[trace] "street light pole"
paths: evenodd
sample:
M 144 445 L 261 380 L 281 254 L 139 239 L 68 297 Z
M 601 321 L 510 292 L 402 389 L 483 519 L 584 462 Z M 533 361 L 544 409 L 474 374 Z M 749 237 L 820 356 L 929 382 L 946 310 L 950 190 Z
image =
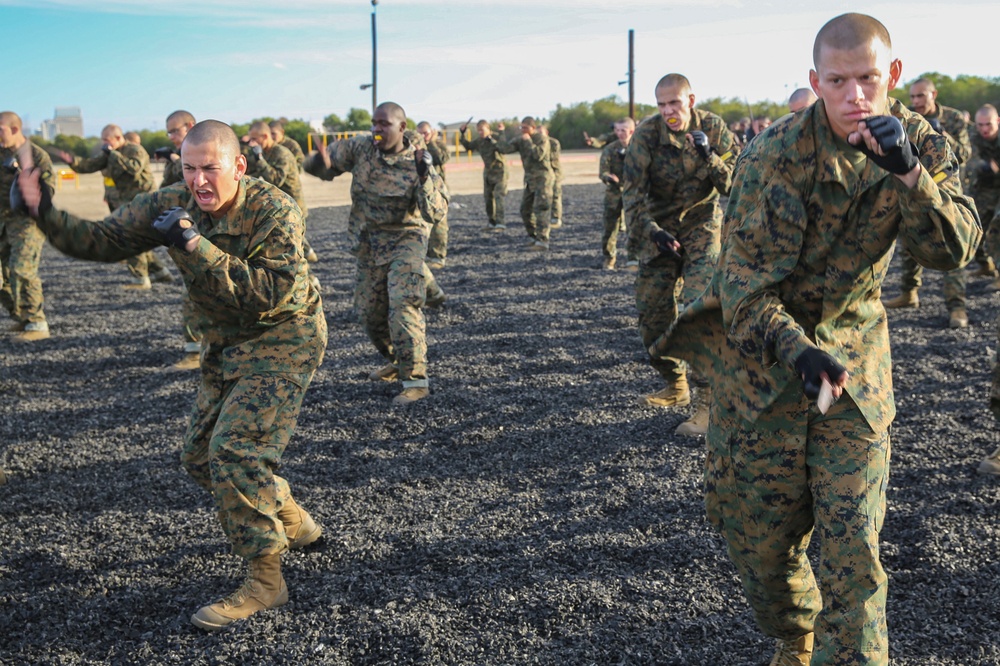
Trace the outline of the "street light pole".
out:
M 377 105 L 377 43 L 376 20 L 376 11 L 378 0 L 371 0 L 372 9 L 371 20 L 372 42 L 372 115 L 374 116 Z

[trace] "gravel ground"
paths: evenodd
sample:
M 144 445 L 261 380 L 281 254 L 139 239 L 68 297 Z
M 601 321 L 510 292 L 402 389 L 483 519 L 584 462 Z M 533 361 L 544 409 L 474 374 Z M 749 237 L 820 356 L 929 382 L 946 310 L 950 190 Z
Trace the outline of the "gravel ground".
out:
M 309 392 L 284 468 L 299 500 L 325 528 L 324 540 L 283 560 L 292 601 L 213 636 L 187 621 L 193 610 L 232 591 L 242 575 L 241 563 L 229 554 L 208 498 L 178 467 L 180 439 L 196 386 L 195 376 L 163 370 L 179 357 L 179 285 L 137 294 L 122 290 L 126 268 L 72 261 L 47 248 L 43 268 L 52 339 L 25 348 L 0 335 L 0 463 L 10 474 L 0 515 L 0 661 L 4 664 L 623 664 L 734 665 L 767 663 L 772 643 L 758 633 L 721 540 L 705 521 L 700 495 L 701 441 L 671 435 L 685 412 L 639 407 L 636 397 L 658 387 L 635 334 L 631 273 L 599 271 L 601 188 L 596 185 L 567 187 L 565 223 L 547 257 L 525 255 L 516 217 L 520 191 L 508 196 L 508 232 L 487 234 L 480 196 L 455 197 L 448 267 L 438 275 L 451 300 L 428 318 L 432 387 L 430 399 L 404 409 L 389 409 L 398 386 L 365 379 L 381 363 L 351 314 L 352 261 L 346 250 L 346 208 L 316 209 L 309 221 L 331 334 L 327 356 Z M 938 274 L 930 274 L 920 309 L 890 313 L 898 404 L 883 556 L 890 578 L 889 620 L 894 665 L 1000 664 L 1000 528 L 997 523 L 1000 481 L 976 475 L 977 461 L 1000 440 L 986 402 L 1000 297 L 987 291 L 987 280 L 970 278 L 970 328 L 948 331 Z

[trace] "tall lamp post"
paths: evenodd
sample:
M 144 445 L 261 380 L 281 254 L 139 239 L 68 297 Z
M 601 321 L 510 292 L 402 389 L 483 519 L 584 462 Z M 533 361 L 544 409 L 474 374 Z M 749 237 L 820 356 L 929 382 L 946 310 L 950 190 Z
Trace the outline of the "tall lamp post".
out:
M 376 20 L 376 12 L 378 0 L 371 0 L 372 9 L 371 20 L 372 42 L 372 81 L 371 85 L 372 95 L 372 115 L 374 116 L 377 105 L 377 43 Z

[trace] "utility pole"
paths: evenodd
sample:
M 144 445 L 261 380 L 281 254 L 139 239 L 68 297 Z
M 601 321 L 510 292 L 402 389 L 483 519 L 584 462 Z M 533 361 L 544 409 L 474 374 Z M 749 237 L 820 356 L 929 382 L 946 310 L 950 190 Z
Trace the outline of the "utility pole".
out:
M 634 89 L 634 30 L 629 29 L 629 52 L 628 75 L 629 101 L 629 117 L 635 121 L 634 98 L 635 100 Z
M 374 116 L 378 102 L 377 89 L 377 42 L 376 19 L 376 11 L 378 0 L 371 0 L 372 9 L 371 20 L 372 42 L 372 115 Z

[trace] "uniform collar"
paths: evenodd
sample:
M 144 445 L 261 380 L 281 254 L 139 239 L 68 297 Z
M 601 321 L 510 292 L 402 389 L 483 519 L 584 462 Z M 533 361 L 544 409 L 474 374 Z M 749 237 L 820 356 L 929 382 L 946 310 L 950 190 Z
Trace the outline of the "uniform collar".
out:
M 865 167 L 859 178 L 850 162 L 838 146 L 837 139 L 830 126 L 824 102 L 820 100 L 805 113 L 811 114 L 816 141 L 816 159 L 818 170 L 818 180 L 822 182 L 832 182 L 841 183 L 850 192 L 867 189 L 890 174 L 877 166 L 870 160 L 866 160 Z M 890 108 L 890 114 L 898 116 L 898 110 L 902 103 L 895 100 Z

